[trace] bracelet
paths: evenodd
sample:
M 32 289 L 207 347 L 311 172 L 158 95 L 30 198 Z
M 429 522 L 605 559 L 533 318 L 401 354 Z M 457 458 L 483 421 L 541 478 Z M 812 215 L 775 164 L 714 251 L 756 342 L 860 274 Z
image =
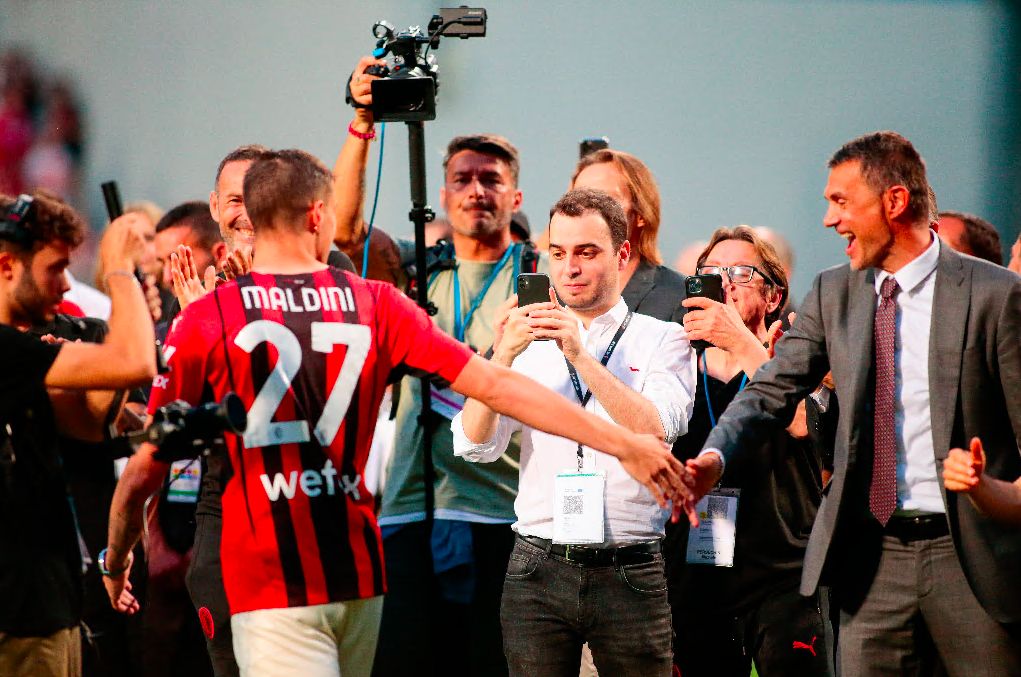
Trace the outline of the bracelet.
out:
M 125 276 L 133 280 L 137 280 L 134 272 L 130 272 L 125 270 L 114 270 L 108 272 L 104 274 L 103 279 L 104 283 L 108 285 L 108 281 L 110 277 L 118 275 Z
M 133 553 L 129 552 L 126 560 L 124 566 L 116 570 L 110 570 L 107 566 L 107 560 L 108 548 L 104 548 L 99 553 L 97 557 L 97 563 L 99 571 L 104 577 L 113 577 L 118 576 L 128 570 L 133 562 Z
M 376 137 L 375 128 L 371 129 L 368 133 L 359 132 L 353 128 L 353 120 L 349 125 L 348 129 L 348 133 L 353 136 L 362 140 L 371 140 Z

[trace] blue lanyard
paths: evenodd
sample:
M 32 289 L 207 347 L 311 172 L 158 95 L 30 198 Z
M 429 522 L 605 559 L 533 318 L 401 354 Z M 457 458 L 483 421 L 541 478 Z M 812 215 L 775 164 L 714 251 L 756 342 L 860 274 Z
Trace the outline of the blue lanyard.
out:
M 471 303 L 467 314 L 462 320 L 462 304 L 458 270 L 454 267 L 453 274 L 454 318 L 454 336 L 459 341 L 464 342 L 466 329 L 476 311 L 482 303 L 487 293 L 509 258 L 514 255 L 514 279 L 516 284 L 516 273 L 519 267 L 519 257 L 515 254 L 520 250 L 521 244 L 517 244 L 508 248 L 499 260 L 477 296 Z
M 612 338 L 600 362 L 602 366 L 606 366 L 623 334 L 626 330 L 630 322 L 633 315 L 632 310 L 628 312 Z M 591 390 L 583 393 L 579 377 L 575 367 L 565 356 L 565 360 L 575 393 L 579 401 L 580 405 L 584 408 L 590 399 L 592 394 Z M 578 472 L 582 470 L 584 457 L 583 448 L 580 442 L 577 446 L 577 452 Z
M 715 428 L 717 424 L 717 420 L 715 416 L 711 401 L 707 373 L 707 363 L 704 351 L 702 354 L 702 363 L 703 369 L 702 373 L 704 390 L 708 413 L 710 419 L 711 427 Z M 748 380 L 747 374 L 743 374 L 738 392 L 744 389 Z

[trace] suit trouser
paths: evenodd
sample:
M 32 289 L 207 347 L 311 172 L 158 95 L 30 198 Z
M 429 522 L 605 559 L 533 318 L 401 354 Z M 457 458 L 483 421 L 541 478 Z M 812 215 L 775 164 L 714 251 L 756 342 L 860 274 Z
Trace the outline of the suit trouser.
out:
M 843 580 L 840 587 L 834 586 L 840 611 L 838 651 L 838 673 L 845 677 L 861 675 L 931 675 L 940 663 L 950 677 L 1021 675 L 1021 645 L 1016 628 L 1007 628 L 991 618 L 978 602 L 966 580 L 950 536 L 907 542 L 886 534 L 882 539 L 881 555 L 870 585 L 861 587 L 859 594 L 849 594 Z M 860 581 L 846 581 L 852 591 Z

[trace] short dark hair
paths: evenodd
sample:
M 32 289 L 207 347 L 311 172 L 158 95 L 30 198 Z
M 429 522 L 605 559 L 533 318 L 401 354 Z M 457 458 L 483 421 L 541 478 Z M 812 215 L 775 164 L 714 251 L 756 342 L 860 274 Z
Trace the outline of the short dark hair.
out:
M 305 151 L 294 149 L 268 152 L 253 163 L 244 176 L 243 195 L 247 213 L 255 230 L 262 228 L 272 228 L 278 220 L 293 226 L 316 200 L 328 200 L 332 193 L 332 173 L 321 161 Z
M 938 214 L 939 218 L 948 217 L 960 219 L 964 223 L 965 227 L 962 239 L 965 246 L 977 257 L 1002 266 L 1003 260 L 1001 241 L 997 229 L 989 222 L 973 214 L 955 211 L 943 211 Z
M 28 249 L 7 239 L 0 239 L 0 251 L 9 251 L 20 257 L 31 258 L 41 248 L 55 241 L 63 242 L 73 249 L 79 246 L 84 239 L 86 228 L 84 220 L 73 208 L 62 199 L 54 194 L 43 190 L 38 190 L 30 194 L 34 201 L 27 217 L 22 226 L 32 235 L 32 248 Z M 16 197 L 0 194 L 0 214 L 6 214 L 8 209 L 16 203 Z
M 517 186 L 519 177 L 519 155 L 515 146 L 503 136 L 491 134 L 478 134 L 474 135 L 457 136 L 450 141 L 443 162 L 444 176 L 449 162 L 454 155 L 462 151 L 468 150 L 495 157 L 503 161 L 507 164 L 513 179 L 514 185 Z
M 569 217 L 579 217 L 588 212 L 597 212 L 607 225 L 613 246 L 617 250 L 627 239 L 627 219 L 619 202 L 608 194 L 602 191 L 591 189 L 578 189 L 569 191 L 560 198 L 550 211 L 550 220 L 557 214 L 562 214 Z
M 170 228 L 181 227 L 189 228 L 195 236 L 197 245 L 203 249 L 211 251 L 214 246 L 222 241 L 218 225 L 211 215 L 208 203 L 201 201 L 190 201 L 178 205 L 166 212 L 156 225 L 155 232 L 159 233 Z
M 762 267 L 769 279 L 764 280 L 765 288 L 775 287 L 780 295 L 779 303 L 776 308 L 765 316 L 765 323 L 767 328 L 780 317 L 789 294 L 789 284 L 785 269 L 774 246 L 762 237 L 752 228 L 746 225 L 740 225 L 733 228 L 720 227 L 712 235 L 709 242 L 703 250 L 697 260 L 696 269 L 702 267 L 713 249 L 718 243 L 728 240 L 736 240 L 750 243 L 755 250 L 756 254 L 762 262 Z
M 259 144 L 249 144 L 238 147 L 227 154 L 221 161 L 218 166 L 214 180 L 214 190 L 218 189 L 218 182 L 224 168 L 228 163 L 239 161 L 254 161 L 262 157 L 271 152 L 270 149 Z
M 931 208 L 935 197 L 927 180 L 925 163 L 910 141 L 894 131 L 879 131 L 858 137 L 844 144 L 829 160 L 828 167 L 832 169 L 847 162 L 859 161 L 862 175 L 868 185 L 877 193 L 881 193 L 896 185 L 904 186 L 909 192 L 908 213 L 914 224 L 931 223 Z

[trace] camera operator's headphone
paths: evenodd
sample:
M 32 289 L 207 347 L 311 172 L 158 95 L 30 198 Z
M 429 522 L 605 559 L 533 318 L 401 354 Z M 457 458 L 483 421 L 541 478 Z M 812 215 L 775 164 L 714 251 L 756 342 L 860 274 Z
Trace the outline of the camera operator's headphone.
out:
M 35 238 L 27 227 L 29 222 L 35 198 L 26 194 L 20 194 L 16 200 L 6 211 L 0 224 L 0 239 L 10 241 L 23 247 L 29 247 Z

